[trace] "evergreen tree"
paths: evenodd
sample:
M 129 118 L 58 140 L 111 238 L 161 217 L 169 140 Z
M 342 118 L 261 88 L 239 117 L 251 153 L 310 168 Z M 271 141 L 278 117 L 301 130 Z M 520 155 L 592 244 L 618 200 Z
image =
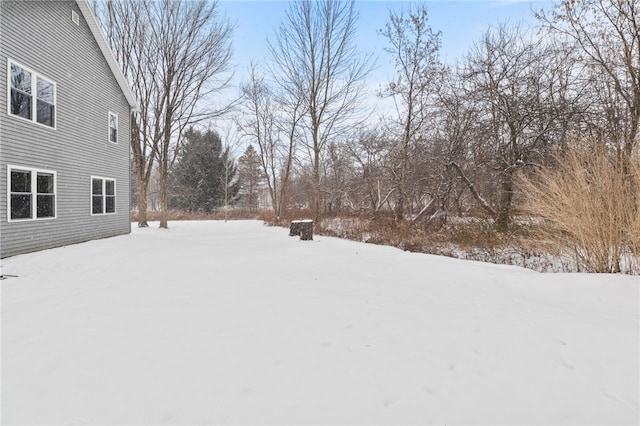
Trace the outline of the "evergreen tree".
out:
M 209 129 L 203 133 L 191 127 L 185 134 L 184 147 L 174 168 L 171 178 L 172 195 L 170 199 L 170 206 L 191 212 L 198 211 L 210 212 L 225 204 L 225 188 L 228 189 L 229 200 L 235 200 L 239 190 L 239 185 L 236 178 L 237 168 L 227 148 L 223 150 L 222 140 L 218 133 Z
M 260 156 L 254 148 L 253 145 L 249 145 L 242 156 L 239 158 L 238 167 L 239 175 L 240 193 L 244 206 L 253 212 L 258 211 L 258 191 L 263 181 L 263 175 L 261 167 L 261 160 Z

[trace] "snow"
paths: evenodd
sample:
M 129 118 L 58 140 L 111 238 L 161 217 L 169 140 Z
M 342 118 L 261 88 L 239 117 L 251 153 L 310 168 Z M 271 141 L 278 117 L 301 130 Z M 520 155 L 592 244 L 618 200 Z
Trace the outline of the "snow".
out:
M 2 281 L 2 424 L 10 424 L 392 424 L 640 424 L 639 403 L 639 277 L 615 275 L 543 274 L 523 269 L 406 252 L 396 249 L 320 236 L 309 242 L 288 236 L 288 229 L 265 227 L 259 222 L 172 222 L 170 230 L 133 228 L 133 234 L 3 259 L 3 273 L 19 276 Z

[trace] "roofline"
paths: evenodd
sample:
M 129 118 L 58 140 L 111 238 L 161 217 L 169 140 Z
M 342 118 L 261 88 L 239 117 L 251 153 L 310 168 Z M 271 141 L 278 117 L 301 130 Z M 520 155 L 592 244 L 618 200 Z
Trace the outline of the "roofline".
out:
M 129 104 L 131 109 L 134 111 L 138 111 L 138 104 L 136 99 L 130 88 L 128 83 L 119 65 L 104 36 L 96 18 L 91 8 L 86 0 L 75 0 L 88 25 L 100 49 Z

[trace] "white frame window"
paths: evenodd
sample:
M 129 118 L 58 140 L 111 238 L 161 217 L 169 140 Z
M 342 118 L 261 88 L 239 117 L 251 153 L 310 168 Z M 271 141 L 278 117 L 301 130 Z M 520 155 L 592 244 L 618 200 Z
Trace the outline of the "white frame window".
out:
M 7 91 L 7 106 L 9 115 L 33 122 L 49 128 L 56 129 L 56 91 L 56 83 L 27 67 L 15 61 L 8 59 L 7 66 L 7 74 L 8 78 Z
M 8 194 L 7 201 L 8 205 L 7 212 L 9 222 L 16 221 L 43 220 L 54 219 L 57 217 L 57 174 L 55 171 L 11 165 L 7 165 L 7 190 Z
M 118 142 L 118 117 L 116 113 L 111 112 L 110 111 L 108 115 L 109 117 L 109 141 L 112 143 L 117 144 Z
M 95 176 L 91 176 L 91 215 L 98 215 L 115 214 L 117 213 L 116 206 L 116 179 Z

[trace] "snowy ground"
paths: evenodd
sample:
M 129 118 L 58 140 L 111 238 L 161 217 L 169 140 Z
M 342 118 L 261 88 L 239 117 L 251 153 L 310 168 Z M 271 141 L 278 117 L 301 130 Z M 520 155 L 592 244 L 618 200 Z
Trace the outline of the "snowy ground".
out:
M 2 272 L 20 276 L 2 281 L 2 424 L 11 424 L 347 424 L 639 424 L 639 279 L 628 276 L 536 273 L 528 270 L 404 252 L 396 249 L 322 237 L 308 243 L 288 236 L 286 229 L 265 227 L 259 222 L 173 222 L 171 230 L 136 229 L 129 235 L 5 259 Z

